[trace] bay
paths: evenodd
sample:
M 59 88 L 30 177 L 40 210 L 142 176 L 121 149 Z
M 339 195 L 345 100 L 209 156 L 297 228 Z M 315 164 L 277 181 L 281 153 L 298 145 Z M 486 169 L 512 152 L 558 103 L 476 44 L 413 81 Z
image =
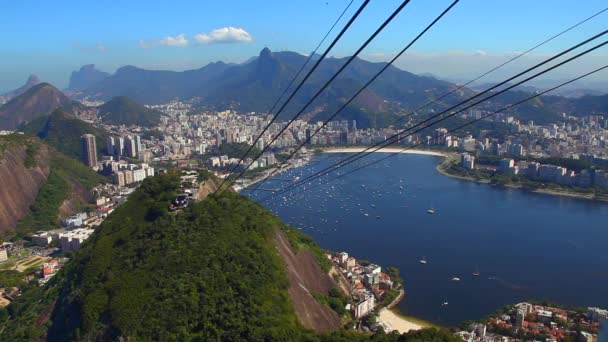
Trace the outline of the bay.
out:
M 516 189 L 504 189 L 446 177 L 435 170 L 443 158 L 427 155 L 402 154 L 322 186 L 299 188 L 286 195 L 261 203 L 287 222 L 315 238 L 322 248 L 334 251 L 345 251 L 357 258 L 369 260 L 384 266 L 397 266 L 405 282 L 406 297 L 399 306 L 403 313 L 446 326 L 454 326 L 465 320 L 483 318 L 505 305 L 525 300 L 545 300 L 571 305 L 608 307 L 608 203 L 532 193 Z M 278 180 L 266 182 L 262 188 L 278 188 L 291 184 L 287 180 L 311 174 L 349 155 L 345 154 L 324 154 L 315 158 L 313 162 L 277 176 Z M 245 193 L 257 200 L 268 196 L 267 192 Z M 365 161 L 383 157 L 385 153 L 376 153 Z M 432 216 L 426 212 L 431 206 L 437 212 Z M 459 282 L 450 281 L 455 277 L 461 278 Z M 418 262 L 424 257 L 428 264 Z M 472 275 L 478 269 L 480 276 Z

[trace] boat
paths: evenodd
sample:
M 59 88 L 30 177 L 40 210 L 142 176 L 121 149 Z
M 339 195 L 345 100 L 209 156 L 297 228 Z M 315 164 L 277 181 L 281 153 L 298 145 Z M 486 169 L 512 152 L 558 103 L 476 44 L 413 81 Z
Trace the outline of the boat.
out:
M 425 257 L 424 257 L 418 261 L 420 262 L 418 263 L 423 264 L 427 264 L 427 261 Z
M 456 277 L 454 277 L 450 280 L 453 282 L 459 282 L 460 280 L 460 278 Z
M 476 267 L 476 269 L 474 273 L 473 271 L 473 276 L 477 276 L 476 277 L 480 275 L 479 267 Z
M 446 300 L 446 302 L 444 302 L 443 301 L 442 306 L 447 306 L 449 304 Z
M 435 210 L 432 208 L 431 208 L 427 210 L 427 213 L 430 214 L 435 214 Z

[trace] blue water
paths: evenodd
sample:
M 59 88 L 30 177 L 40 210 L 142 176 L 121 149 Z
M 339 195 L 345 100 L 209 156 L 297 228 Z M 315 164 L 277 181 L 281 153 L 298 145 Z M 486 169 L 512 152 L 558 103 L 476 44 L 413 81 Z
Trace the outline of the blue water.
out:
M 399 307 L 404 313 L 447 326 L 453 326 L 464 320 L 482 318 L 504 305 L 524 300 L 548 300 L 572 305 L 608 307 L 608 203 L 531 193 L 519 190 L 504 189 L 446 177 L 436 171 L 436 165 L 442 161 L 439 157 L 420 155 L 399 155 L 382 163 L 347 176 L 325 186 L 291 192 L 286 198 L 262 203 L 287 222 L 315 238 L 323 248 L 336 251 L 346 251 L 357 258 L 367 259 L 385 266 L 398 266 L 405 281 L 406 297 Z M 278 176 L 283 179 L 298 176 L 303 177 L 348 155 L 342 154 L 325 154 L 310 164 Z M 265 183 L 264 188 L 276 188 L 288 184 L 282 180 Z M 257 192 L 252 198 L 267 197 L 268 193 Z M 434 216 L 426 212 L 431 206 L 437 211 Z M 429 262 L 425 265 L 418 263 L 423 256 Z M 481 274 L 477 277 L 471 275 L 477 268 Z M 460 277 L 460 282 L 451 282 L 452 277 Z M 376 154 L 370 158 L 380 158 L 386 154 Z

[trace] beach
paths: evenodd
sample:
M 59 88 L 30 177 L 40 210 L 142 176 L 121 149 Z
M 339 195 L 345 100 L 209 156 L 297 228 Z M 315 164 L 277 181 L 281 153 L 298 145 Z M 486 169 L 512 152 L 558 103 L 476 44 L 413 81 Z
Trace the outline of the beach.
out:
M 396 314 L 389 309 L 385 308 L 379 311 L 378 322 L 383 326 L 386 333 L 396 330 L 400 333 L 405 333 L 410 331 L 419 330 L 430 326 L 423 323 L 418 322 Z
M 391 147 L 392 148 L 383 148 L 377 151 L 373 151 L 376 153 L 394 153 L 417 154 L 430 155 L 434 156 L 447 157 L 448 153 L 441 152 L 437 151 L 423 150 L 411 149 L 407 149 Z M 339 148 L 328 148 L 323 150 L 323 153 L 354 153 L 363 152 L 367 147 L 341 147 Z

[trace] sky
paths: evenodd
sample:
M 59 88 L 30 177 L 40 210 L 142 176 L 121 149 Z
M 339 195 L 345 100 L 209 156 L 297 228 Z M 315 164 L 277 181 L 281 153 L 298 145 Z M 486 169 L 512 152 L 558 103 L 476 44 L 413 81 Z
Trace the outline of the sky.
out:
M 199 68 L 213 61 L 240 63 L 256 55 L 266 46 L 274 51 L 289 50 L 306 54 L 313 50 L 351 0 L 294 0 L 154 1 L 150 0 L 58 1 L 21 0 L 0 2 L 0 31 L 6 35 L 0 47 L 0 93 L 21 86 L 31 73 L 61 88 L 66 88 L 71 72 L 86 64 L 95 64 L 99 70 L 112 72 L 125 64 L 149 69 L 180 70 Z M 463 81 L 474 77 L 607 7 L 606 0 L 461 0 L 448 14 L 395 63 L 398 67 L 416 73 L 429 73 L 443 79 Z M 384 61 L 390 58 L 450 4 L 452 0 L 412 0 L 381 34 L 360 56 L 371 61 Z M 372 0 L 329 55 L 340 57 L 352 54 L 362 43 L 399 4 L 402 0 Z M 542 47 L 507 68 L 484 79 L 490 82 L 571 46 L 608 28 L 608 10 L 597 17 Z M 569 67 L 546 76 L 547 80 L 565 79 L 603 65 L 608 59 L 608 48 L 604 47 Z M 333 37 L 364 0 L 354 0 L 346 14 L 330 37 Z M 608 73 L 604 72 L 589 80 L 608 82 Z

